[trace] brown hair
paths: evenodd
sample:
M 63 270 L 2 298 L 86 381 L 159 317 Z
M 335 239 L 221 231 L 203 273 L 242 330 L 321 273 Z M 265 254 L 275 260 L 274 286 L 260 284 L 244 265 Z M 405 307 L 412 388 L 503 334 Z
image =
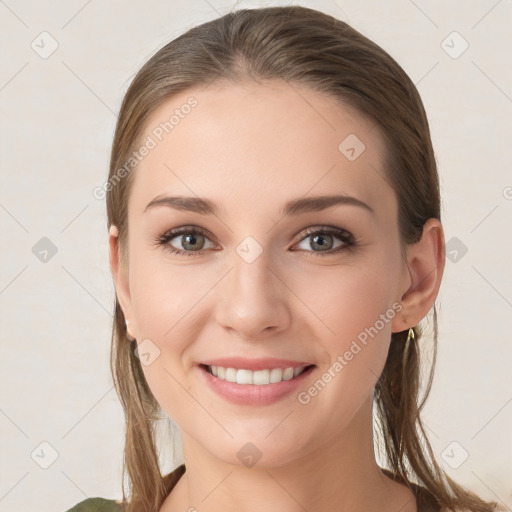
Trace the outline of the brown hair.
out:
M 112 147 L 107 197 L 108 228 L 113 224 L 118 227 L 121 255 L 125 253 L 127 233 L 127 207 L 133 172 L 115 183 L 111 181 L 136 147 L 149 117 L 166 99 L 193 86 L 204 85 L 220 80 L 236 83 L 247 79 L 282 80 L 318 91 L 353 107 L 376 123 L 386 142 L 387 154 L 384 160 L 386 177 L 396 194 L 399 207 L 398 220 L 402 249 L 420 239 L 425 222 L 430 218 L 440 219 L 440 196 L 437 169 L 426 114 L 417 89 L 397 62 L 380 47 L 342 21 L 316 10 L 297 6 L 288 6 L 236 11 L 191 29 L 163 47 L 141 68 L 128 89 L 121 107 Z M 454 482 L 437 464 L 420 419 L 420 412 L 431 389 L 437 348 L 437 313 L 434 305 L 433 324 L 433 358 L 425 393 L 419 403 L 420 357 L 418 342 L 423 335 L 419 326 L 415 327 L 416 341 L 407 343 L 407 331 L 393 333 L 386 364 L 374 391 L 378 428 L 383 440 L 386 461 L 397 479 L 407 485 L 414 480 L 432 493 L 439 505 L 449 510 L 467 510 L 485 512 L 496 510 L 497 503 L 486 503 L 473 493 Z M 112 340 L 111 367 L 115 386 L 125 413 L 126 431 L 123 470 L 123 498 L 126 511 L 144 510 L 157 512 L 177 478 L 162 477 L 156 444 L 155 421 L 162 417 L 160 408 L 147 384 L 138 359 L 128 341 L 124 315 L 116 297 Z M 130 501 L 126 500 L 124 489 L 125 472 L 130 481 Z

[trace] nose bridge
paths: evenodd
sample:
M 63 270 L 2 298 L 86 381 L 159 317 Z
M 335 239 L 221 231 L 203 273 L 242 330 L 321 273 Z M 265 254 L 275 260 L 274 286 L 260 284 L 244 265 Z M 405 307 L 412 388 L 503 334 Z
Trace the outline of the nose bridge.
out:
M 270 256 L 271 250 L 265 249 L 251 237 L 247 237 L 235 250 L 230 261 L 232 270 L 222 282 L 221 297 L 217 306 L 217 322 L 224 327 L 233 329 L 242 337 L 254 339 L 270 331 L 274 332 L 286 327 L 289 317 L 288 310 L 277 273 Z

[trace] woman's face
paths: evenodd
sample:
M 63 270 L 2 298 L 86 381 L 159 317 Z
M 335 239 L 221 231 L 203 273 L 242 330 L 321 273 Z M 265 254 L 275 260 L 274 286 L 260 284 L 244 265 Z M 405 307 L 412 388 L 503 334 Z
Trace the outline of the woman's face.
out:
M 369 411 L 360 405 L 368 403 L 386 359 L 391 333 L 397 330 L 401 298 L 410 283 L 407 267 L 400 257 L 396 198 L 383 172 L 384 144 L 375 126 L 356 112 L 315 91 L 274 81 L 261 84 L 221 85 L 187 90 L 167 101 L 152 115 L 140 140 L 148 149 L 136 169 L 128 207 L 128 261 L 124 284 L 118 283 L 118 292 L 132 334 L 136 336 L 145 377 L 159 404 L 194 444 L 222 461 L 240 465 L 252 449 L 263 465 L 285 464 L 333 443 L 350 423 Z M 295 379 L 265 385 L 230 383 L 209 374 L 201 365 L 222 358 L 244 358 L 250 361 L 223 361 L 225 367 L 258 369 L 259 373 L 227 371 L 228 378 L 280 379 L 276 368 L 315 365 Z M 345 202 L 312 202 L 313 198 L 337 195 L 353 197 Z M 202 204 L 197 212 L 184 207 L 196 204 L 199 198 L 214 206 L 213 215 Z M 171 197 L 190 198 L 172 206 Z M 261 361 L 272 358 L 288 362 Z

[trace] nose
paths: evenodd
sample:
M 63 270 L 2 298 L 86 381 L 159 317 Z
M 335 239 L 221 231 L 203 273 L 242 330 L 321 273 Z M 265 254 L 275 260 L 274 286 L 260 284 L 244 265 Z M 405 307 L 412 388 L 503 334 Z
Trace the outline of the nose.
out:
M 279 273 L 272 265 L 264 250 L 254 261 L 249 262 L 235 253 L 232 259 L 232 268 L 217 288 L 219 295 L 216 308 L 216 321 L 224 328 L 233 332 L 242 339 L 257 341 L 276 334 L 288 328 L 291 318 L 287 297 L 290 292 Z

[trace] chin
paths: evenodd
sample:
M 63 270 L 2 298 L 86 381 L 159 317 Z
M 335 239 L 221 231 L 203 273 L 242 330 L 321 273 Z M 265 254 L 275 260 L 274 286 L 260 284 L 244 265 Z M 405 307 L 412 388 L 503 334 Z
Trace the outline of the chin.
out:
M 223 443 L 218 443 L 212 444 L 210 438 L 204 448 L 207 450 L 216 458 L 226 463 L 243 468 L 271 469 L 288 465 L 300 458 L 307 456 L 307 450 L 289 438 L 283 439 L 277 434 L 273 433 L 267 438 L 266 434 L 262 434 L 258 437 L 245 436 L 242 442 L 238 436 Z

